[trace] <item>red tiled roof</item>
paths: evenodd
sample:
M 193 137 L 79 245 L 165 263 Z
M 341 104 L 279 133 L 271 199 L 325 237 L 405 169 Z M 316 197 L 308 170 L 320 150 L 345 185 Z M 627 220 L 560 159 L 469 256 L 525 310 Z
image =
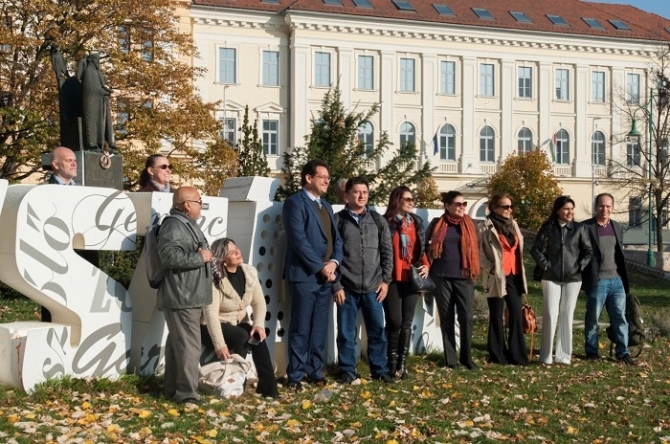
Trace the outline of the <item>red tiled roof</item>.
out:
M 658 41 L 670 41 L 670 20 L 628 5 L 589 2 L 577 0 L 516 0 L 512 1 L 496 0 L 408 0 L 416 10 L 412 12 L 399 10 L 391 0 L 369 0 L 373 8 L 361 8 L 354 5 L 353 0 L 341 0 L 342 5 L 327 5 L 321 0 L 280 0 L 280 4 L 262 2 L 261 0 L 193 0 L 193 5 L 280 13 L 285 10 L 356 16 L 361 17 L 373 17 L 494 28 L 527 30 L 557 33 Z M 494 16 L 495 20 L 480 19 L 471 8 L 485 8 Z M 445 4 L 454 12 L 453 16 L 440 15 L 432 4 Z M 516 22 L 509 11 L 523 12 L 533 23 Z M 569 26 L 555 26 L 546 15 L 559 15 L 567 22 Z M 598 20 L 605 29 L 591 28 L 582 18 L 592 18 Z M 617 30 L 608 20 L 622 20 L 631 30 Z

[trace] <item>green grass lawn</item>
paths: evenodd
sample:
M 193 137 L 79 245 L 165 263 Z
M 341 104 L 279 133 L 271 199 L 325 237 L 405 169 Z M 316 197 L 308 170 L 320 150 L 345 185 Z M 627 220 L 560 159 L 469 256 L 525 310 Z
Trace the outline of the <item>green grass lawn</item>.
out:
M 156 377 L 145 379 L 130 375 L 113 382 L 106 380 L 65 380 L 47 382 L 30 395 L 0 387 L 0 442 L 88 442 L 245 443 L 249 442 L 308 443 L 344 442 L 399 443 L 418 442 L 441 443 L 478 442 L 603 443 L 670 443 L 670 339 L 658 335 L 643 351 L 637 367 L 627 367 L 607 358 L 597 362 L 583 361 L 583 330 L 575 328 L 573 365 L 540 366 L 536 356 L 530 366 L 522 368 L 496 366 L 486 362 L 486 323 L 475 324 L 473 353 L 481 371 L 444 370 L 442 355 L 434 354 L 411 357 L 411 377 L 390 387 L 372 380 L 350 386 L 338 386 L 334 368 L 329 374 L 330 400 L 319 402 L 314 397 L 324 389 L 307 385 L 304 392 L 293 394 L 282 389 L 279 400 L 260 399 L 250 389 L 242 397 L 232 400 L 203 397 L 204 403 L 197 409 L 185 410 L 160 396 L 161 379 Z M 642 300 L 647 326 L 653 316 L 669 318 L 670 282 L 631 273 L 632 290 Z M 21 298 L 0 298 L 0 322 L 38 318 L 38 306 Z M 529 298 L 539 317 L 542 311 L 539 283 L 530 282 Z M 574 319 L 583 321 L 586 298 L 581 294 Z M 607 356 L 609 344 L 602 329 L 601 355 Z M 360 372 L 366 377 L 370 375 L 367 366 L 361 363 Z M 536 353 L 539 349 L 539 336 L 536 336 Z

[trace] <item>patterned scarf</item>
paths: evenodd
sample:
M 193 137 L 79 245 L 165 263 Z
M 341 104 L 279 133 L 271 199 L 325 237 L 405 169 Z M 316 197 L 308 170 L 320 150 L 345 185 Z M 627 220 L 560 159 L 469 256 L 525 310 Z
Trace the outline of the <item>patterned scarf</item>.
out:
M 513 218 L 505 218 L 501 216 L 494 212 L 489 214 L 489 218 L 493 224 L 495 228 L 498 233 L 504 235 L 508 242 L 511 247 L 515 245 L 516 241 L 516 234 L 513 222 Z
M 476 229 L 472 220 L 467 214 L 460 218 L 454 218 L 445 212 L 435 225 L 431 238 L 430 255 L 432 259 L 437 259 L 441 257 L 443 250 L 443 242 L 446 236 L 447 230 L 449 225 L 455 226 L 460 224 L 461 230 L 460 242 L 461 250 L 461 260 L 462 268 L 461 273 L 463 277 L 475 281 L 480 273 L 479 250 Z
M 157 182 L 152 179 L 150 179 L 151 184 L 160 192 L 171 192 L 171 187 L 169 183 L 162 185 L 158 184 Z
M 404 217 L 398 215 L 396 216 L 399 227 L 398 231 L 400 239 L 401 247 L 401 257 L 411 263 L 414 247 L 410 237 L 410 233 L 412 233 L 414 229 L 413 224 L 413 220 L 409 213 Z

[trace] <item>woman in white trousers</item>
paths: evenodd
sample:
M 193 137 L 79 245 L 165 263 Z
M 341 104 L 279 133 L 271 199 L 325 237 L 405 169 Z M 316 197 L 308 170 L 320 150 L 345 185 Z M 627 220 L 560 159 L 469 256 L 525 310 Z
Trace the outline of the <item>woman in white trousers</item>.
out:
M 543 312 L 540 362 L 548 365 L 554 362 L 569 365 L 571 361 L 573 317 L 575 307 L 582 280 L 581 273 L 592 258 L 592 248 L 589 238 L 583 225 L 574 221 L 574 202 L 569 196 L 560 196 L 555 200 L 549 219 L 541 226 L 531 251 L 532 255 L 537 264 L 534 278 L 540 276 L 543 294 Z M 557 331 L 555 357 L 552 362 L 554 337 Z

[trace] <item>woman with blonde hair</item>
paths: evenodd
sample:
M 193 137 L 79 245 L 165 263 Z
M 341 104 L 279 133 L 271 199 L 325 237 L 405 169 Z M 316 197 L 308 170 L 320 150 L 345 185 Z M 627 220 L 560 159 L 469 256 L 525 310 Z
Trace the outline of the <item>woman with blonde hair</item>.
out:
M 521 294 L 528 294 L 523 259 L 523 237 L 513 216 L 513 202 L 511 196 L 504 194 L 496 194 L 490 198 L 488 204 L 489 214 L 483 224 L 479 233 L 480 249 L 480 259 L 483 287 L 487 295 L 489 311 L 489 320 L 487 345 L 490 361 L 499 364 L 528 365 L 528 356 L 523 329 Z M 503 314 L 507 306 L 509 333 L 505 342 Z

